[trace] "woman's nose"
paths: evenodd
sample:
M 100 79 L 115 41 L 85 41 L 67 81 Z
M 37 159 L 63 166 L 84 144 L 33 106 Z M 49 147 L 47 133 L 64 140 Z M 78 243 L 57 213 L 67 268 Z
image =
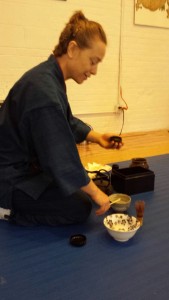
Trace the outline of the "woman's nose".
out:
M 91 69 L 91 73 L 92 75 L 96 75 L 97 73 L 97 68 L 98 66 L 97 65 L 93 65 Z

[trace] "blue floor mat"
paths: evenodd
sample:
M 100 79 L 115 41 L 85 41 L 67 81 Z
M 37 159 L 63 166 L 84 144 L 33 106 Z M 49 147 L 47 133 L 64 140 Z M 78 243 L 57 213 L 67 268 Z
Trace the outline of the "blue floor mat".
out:
M 135 214 L 134 205 L 135 200 L 144 200 L 146 204 L 145 209 L 144 223 L 142 227 L 132 239 L 124 243 L 119 243 L 109 236 L 103 225 L 103 220 L 104 216 L 96 217 L 94 208 L 88 221 L 82 225 L 77 225 L 53 227 L 47 227 L 43 226 L 35 227 L 23 227 L 10 224 L 2 219 L 0 222 L 0 300 L 102 300 L 131 300 L 135 299 L 140 300 L 169 300 L 169 286 L 168 282 L 169 274 L 169 165 L 169 155 L 164 155 L 160 156 L 146 158 L 150 168 L 155 174 L 155 190 L 150 192 L 130 196 L 133 200 L 128 214 Z M 83 247 L 74 247 L 69 244 L 70 235 L 78 233 L 85 234 L 87 238 L 87 244 Z M 120 163 L 120 167 L 129 167 L 129 161 Z

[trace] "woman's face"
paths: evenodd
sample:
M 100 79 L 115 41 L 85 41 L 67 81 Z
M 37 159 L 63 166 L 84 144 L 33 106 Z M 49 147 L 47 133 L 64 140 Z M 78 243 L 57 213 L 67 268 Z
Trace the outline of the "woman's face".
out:
M 99 62 L 101 62 L 105 55 L 106 50 L 106 46 L 100 39 L 96 39 L 91 45 L 91 48 L 87 48 L 83 49 L 79 48 L 79 47 L 75 41 L 72 41 L 72 45 L 71 46 L 69 50 L 68 48 L 69 59 L 69 72 L 68 78 L 70 78 L 77 82 L 78 84 L 82 84 L 81 83 L 92 75 L 96 75 Z

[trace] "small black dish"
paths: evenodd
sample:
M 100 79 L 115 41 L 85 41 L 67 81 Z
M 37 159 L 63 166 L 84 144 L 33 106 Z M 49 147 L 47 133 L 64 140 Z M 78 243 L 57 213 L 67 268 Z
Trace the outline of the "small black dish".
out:
M 119 136 L 112 136 L 111 138 L 110 136 L 110 141 L 113 141 L 117 143 L 122 143 L 122 138 Z
M 85 235 L 79 234 L 75 234 L 77 235 L 72 235 L 70 238 L 70 244 L 74 246 L 79 247 L 84 246 L 86 244 L 86 240 L 87 240 Z

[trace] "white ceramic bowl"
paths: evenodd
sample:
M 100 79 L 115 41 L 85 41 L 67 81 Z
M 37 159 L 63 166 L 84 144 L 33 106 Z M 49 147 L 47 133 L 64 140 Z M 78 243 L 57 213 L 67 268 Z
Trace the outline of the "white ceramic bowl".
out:
M 109 196 L 109 201 L 112 203 L 117 200 L 119 199 L 121 200 L 113 204 L 111 204 L 111 208 L 116 212 L 122 212 L 126 211 L 129 207 L 131 203 L 131 197 L 125 194 L 124 194 L 116 193 L 118 194 L 113 194 Z
M 107 230 L 110 235 L 116 240 L 120 242 L 125 242 L 132 238 L 140 227 L 140 223 L 134 216 L 130 216 L 126 214 L 111 214 L 104 218 L 104 219 L 103 223 Z

